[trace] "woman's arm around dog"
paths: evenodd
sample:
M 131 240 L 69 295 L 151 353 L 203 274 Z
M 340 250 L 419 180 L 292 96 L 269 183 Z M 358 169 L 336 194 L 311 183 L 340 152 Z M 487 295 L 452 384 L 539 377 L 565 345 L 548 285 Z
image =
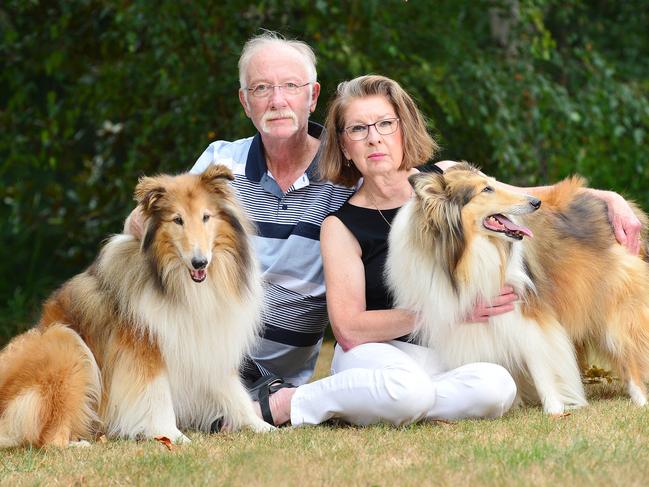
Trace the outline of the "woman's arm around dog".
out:
M 345 351 L 364 343 L 388 341 L 412 332 L 415 325 L 414 315 L 408 311 L 400 309 L 367 310 L 365 299 L 365 275 L 360 246 L 352 234 L 338 218 L 331 216 L 324 220 L 321 231 L 321 250 L 324 268 L 328 311 L 332 328 L 337 341 Z M 484 302 L 478 302 L 465 321 L 475 323 L 487 323 L 490 317 L 505 313 L 513 310 L 513 304 L 518 298 L 511 287 L 505 286 L 497 296 L 488 304 Z

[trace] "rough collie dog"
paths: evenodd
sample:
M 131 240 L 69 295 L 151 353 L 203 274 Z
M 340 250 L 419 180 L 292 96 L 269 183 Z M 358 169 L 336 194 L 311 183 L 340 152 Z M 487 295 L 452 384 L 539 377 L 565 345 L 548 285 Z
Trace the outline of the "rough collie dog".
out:
M 250 226 L 227 183 L 233 176 L 224 166 L 212 166 L 200 176 L 190 175 L 149 177 L 141 178 L 134 194 L 148 222 L 141 242 L 129 235 L 114 235 L 105 245 L 95 262 L 84 272 L 69 280 L 46 301 L 37 327 L 14 339 L 0 354 L 0 445 L 5 447 L 25 444 L 62 446 L 102 432 L 112 437 L 134 438 L 164 436 L 178 443 L 188 440 L 179 429 L 190 428 L 208 432 L 214 419 L 221 418 L 230 429 L 249 427 L 258 432 L 272 429 L 254 413 L 252 403 L 238 376 L 238 366 L 257 336 L 262 296 L 261 282 L 247 232 Z
M 582 191 L 582 179 L 568 179 L 539 194 L 541 199 L 503 189 L 470 165 L 460 164 L 441 174 L 418 174 L 410 177 L 415 196 L 397 214 L 390 235 L 386 275 L 397 306 L 415 311 L 418 317 L 416 333 L 423 344 L 435 349 L 450 369 L 471 362 L 485 361 L 501 364 L 514 375 L 522 400 L 539 398 L 546 413 L 559 414 L 569 407 L 578 407 L 587 404 L 572 344 L 589 344 L 602 351 L 626 383 L 632 400 L 641 407 L 647 403 L 645 383 L 649 372 L 649 267 L 642 256 L 632 256 L 614 240 L 604 203 Z M 477 300 L 495 296 L 505 283 L 512 285 L 521 299 L 513 312 L 491 318 L 488 323 L 462 323 Z M 646 225 L 646 217 L 638 210 L 638 215 Z

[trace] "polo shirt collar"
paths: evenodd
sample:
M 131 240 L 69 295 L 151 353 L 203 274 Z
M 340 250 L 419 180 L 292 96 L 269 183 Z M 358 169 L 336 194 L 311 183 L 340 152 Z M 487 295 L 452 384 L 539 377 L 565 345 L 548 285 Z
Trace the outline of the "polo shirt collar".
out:
M 246 178 L 251 181 L 260 182 L 263 176 L 267 171 L 267 166 L 265 158 L 262 139 L 259 132 L 253 138 L 247 157 L 245 170 Z M 325 133 L 324 127 L 316 122 L 308 121 L 308 134 L 321 140 L 320 146 L 316 155 L 306 171 L 308 179 L 315 179 L 316 175 L 318 159 L 322 150 L 324 140 L 322 140 Z

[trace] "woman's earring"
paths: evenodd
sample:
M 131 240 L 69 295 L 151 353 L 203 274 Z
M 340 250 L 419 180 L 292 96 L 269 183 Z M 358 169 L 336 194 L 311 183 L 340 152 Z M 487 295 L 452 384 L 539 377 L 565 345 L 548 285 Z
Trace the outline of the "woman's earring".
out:
M 347 167 L 351 167 L 351 160 L 349 159 L 348 158 L 345 162 L 345 164 Z

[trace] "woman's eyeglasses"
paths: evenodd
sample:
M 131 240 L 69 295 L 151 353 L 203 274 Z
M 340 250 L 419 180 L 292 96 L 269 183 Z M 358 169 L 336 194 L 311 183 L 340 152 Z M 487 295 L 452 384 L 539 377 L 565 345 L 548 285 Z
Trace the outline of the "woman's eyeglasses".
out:
M 342 131 L 348 136 L 350 140 L 356 141 L 365 140 L 368 136 L 370 127 L 374 126 L 377 132 L 381 135 L 389 135 L 394 133 L 398 129 L 399 123 L 399 118 L 387 118 L 389 119 L 384 119 L 371 124 L 356 124 L 343 128 Z

